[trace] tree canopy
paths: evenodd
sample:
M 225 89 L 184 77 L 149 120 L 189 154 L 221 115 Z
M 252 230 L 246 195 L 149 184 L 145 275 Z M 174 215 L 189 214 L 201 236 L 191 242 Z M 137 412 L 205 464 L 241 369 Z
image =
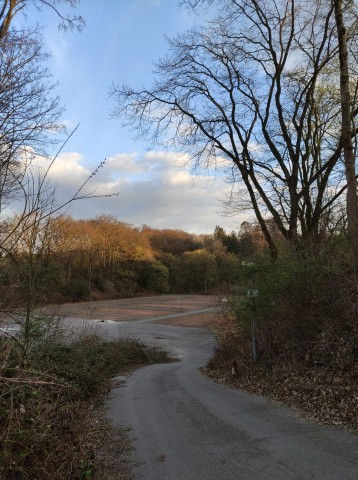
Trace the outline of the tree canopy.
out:
M 135 88 L 125 85 L 114 85 L 111 92 L 117 104 L 113 115 L 120 117 L 124 123 L 138 129 L 139 134 L 190 152 L 195 165 L 206 165 L 221 161 L 231 164 L 233 180 L 246 192 L 239 199 L 242 208 L 252 208 L 274 256 L 277 248 L 267 225 L 273 219 L 283 237 L 296 243 L 302 241 L 317 241 L 325 236 L 327 219 L 346 188 L 342 158 L 342 130 L 340 122 L 339 81 L 339 53 L 333 3 L 328 1 L 221 0 L 209 2 L 193 1 L 182 2 L 197 9 L 204 3 L 215 5 L 218 15 L 205 25 L 169 40 L 169 53 L 157 63 L 152 87 Z M 352 87 L 352 110 L 354 117 L 358 114 L 357 94 L 356 42 L 357 24 L 356 7 L 352 2 L 346 27 L 348 49 L 354 53 L 349 68 Z

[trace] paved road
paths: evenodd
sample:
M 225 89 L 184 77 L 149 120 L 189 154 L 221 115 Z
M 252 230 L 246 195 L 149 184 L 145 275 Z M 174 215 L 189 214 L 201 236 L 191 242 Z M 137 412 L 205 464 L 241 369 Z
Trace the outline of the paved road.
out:
M 162 316 L 149 319 L 130 322 L 64 320 L 64 324 L 74 330 L 93 329 L 94 325 L 110 338 L 126 335 L 133 335 L 152 345 L 157 345 L 168 349 L 180 362 L 146 367 L 135 372 L 122 387 L 112 390 L 109 402 L 109 415 L 116 424 L 130 427 L 134 448 L 133 454 L 134 472 L 137 480 L 358 480 L 358 436 L 322 427 L 301 419 L 290 410 L 272 405 L 265 399 L 230 389 L 212 382 L 200 374 L 198 370 L 210 356 L 216 343 L 213 335 L 206 329 L 168 326 L 152 323 Z M 165 317 L 170 318 L 184 316 L 180 313 Z M 8 325 L 10 335 L 14 325 Z
M 136 336 L 151 344 L 163 346 L 178 358 L 179 362 L 142 368 L 129 377 L 124 385 L 113 390 L 108 404 L 110 418 L 118 425 L 130 427 L 134 446 L 133 459 L 135 464 L 134 473 L 137 480 L 351 480 L 358 480 L 358 436 L 322 427 L 301 419 L 290 410 L 272 405 L 265 399 L 230 389 L 212 382 L 199 373 L 198 368 L 205 363 L 213 351 L 215 339 L 207 329 L 177 327 L 154 324 L 149 320 L 121 324 L 122 333 Z M 119 335 L 118 326 L 108 323 L 101 326 L 110 336 Z

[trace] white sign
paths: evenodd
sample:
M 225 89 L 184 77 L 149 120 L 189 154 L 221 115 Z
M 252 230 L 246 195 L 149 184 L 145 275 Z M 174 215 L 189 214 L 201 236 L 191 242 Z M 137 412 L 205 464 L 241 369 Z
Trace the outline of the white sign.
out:
M 254 297 L 258 297 L 258 295 L 259 291 L 257 290 L 248 290 L 247 293 L 247 297 L 254 298 Z

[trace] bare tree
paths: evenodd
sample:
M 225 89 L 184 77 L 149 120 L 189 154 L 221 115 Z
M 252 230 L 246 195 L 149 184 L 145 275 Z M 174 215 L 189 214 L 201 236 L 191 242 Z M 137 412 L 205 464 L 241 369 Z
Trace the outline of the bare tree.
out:
M 0 40 L 0 212 L 21 193 L 22 180 L 26 170 L 35 155 L 46 155 L 46 148 L 58 140 L 56 134 L 63 130 L 59 120 L 62 110 L 59 104 L 59 98 L 53 94 L 54 86 L 50 81 L 50 75 L 44 65 L 47 56 L 42 53 L 40 34 L 35 31 L 10 33 Z
M 26 318 L 33 307 L 34 277 L 34 259 L 38 254 L 40 232 L 46 231 L 46 222 L 72 200 L 86 196 L 81 187 L 65 205 L 58 205 L 55 200 L 53 187 L 48 184 L 48 173 L 54 160 L 49 163 L 49 169 L 41 174 L 32 163 L 37 156 L 47 156 L 48 147 L 60 141 L 59 132 L 64 130 L 59 121 L 62 111 L 49 73 L 45 66 L 47 56 L 42 49 L 42 39 L 39 29 L 21 29 L 12 27 L 13 18 L 21 11 L 25 13 L 30 6 L 52 8 L 60 18 L 63 27 L 80 28 L 83 22 L 80 17 L 63 15 L 57 8 L 61 3 L 74 7 L 78 0 L 2 0 L 0 4 L 0 230 L 0 247 L 1 269 L 14 263 L 16 247 L 27 239 L 34 240 L 27 242 L 32 253 L 29 255 L 27 283 L 28 310 Z M 17 309 L 16 299 L 12 299 L 9 306 L 4 294 L 10 285 L 1 284 L 1 310 Z M 19 212 L 15 218 L 9 220 L 9 208 Z
M 357 184 L 355 166 L 355 154 L 352 139 L 354 136 L 354 125 L 352 124 L 353 114 L 353 109 L 351 101 L 350 88 L 349 52 L 348 48 L 347 31 L 345 24 L 344 13 L 344 2 L 341 0 L 334 0 L 335 16 L 337 30 L 339 50 L 340 78 L 341 109 L 342 123 L 342 141 L 344 153 L 344 160 L 346 173 L 347 189 L 347 207 L 348 237 L 352 256 L 355 266 L 358 267 L 358 207 Z M 346 7 L 346 12 L 350 16 L 357 17 L 354 2 L 348 1 Z
M 206 25 L 170 40 L 168 55 L 157 63 L 155 82 L 151 88 L 134 89 L 125 85 L 114 85 L 111 92 L 116 104 L 113 114 L 151 140 L 190 151 L 195 165 L 208 165 L 221 160 L 231 163 L 234 179 L 244 186 L 254 212 L 273 255 L 278 252 L 267 223 L 272 217 L 283 237 L 293 242 L 316 242 L 321 236 L 320 221 L 322 215 L 332 207 L 346 188 L 341 160 L 343 144 L 339 126 L 340 106 L 337 102 L 338 48 L 333 4 L 322 0 L 288 0 L 218 0 L 209 2 L 195 1 L 182 2 L 195 7 L 202 3 L 216 4 L 218 16 Z M 353 18 L 347 29 L 348 42 L 352 41 L 357 21 Z
M 4 214 L 5 209 L 18 201 L 17 208 L 23 208 L 23 221 L 27 220 L 30 213 L 31 199 L 44 196 L 42 183 L 37 184 L 39 191 L 35 192 L 34 172 L 31 166 L 34 159 L 39 156 L 47 156 L 48 147 L 53 146 L 61 140 L 58 134 L 65 131 L 59 120 L 62 112 L 50 74 L 45 65 L 48 55 L 43 52 L 42 37 L 38 29 L 19 29 L 12 26 L 13 19 L 20 12 L 26 13 L 31 6 L 38 8 L 46 7 L 52 9 L 60 18 L 63 28 L 81 28 L 84 20 L 79 16 L 64 15 L 59 8 L 63 5 L 74 7 L 78 4 L 78 0 L 2 0 L 0 4 L 0 214 Z M 1 240 L 6 240 L 6 234 L 1 236 Z M 47 178 L 48 171 L 44 176 L 44 182 Z
M 29 166 L 21 177 L 21 185 L 22 197 L 18 207 L 18 213 L 10 217 L 3 216 L 0 226 L 0 267 L 9 269 L 12 273 L 13 279 L 9 289 L 1 283 L 0 288 L 0 311 L 7 316 L 12 316 L 22 327 L 24 343 L 24 353 L 31 344 L 34 335 L 46 329 L 51 317 L 37 311 L 38 307 L 44 305 L 50 296 L 51 284 L 48 280 L 54 280 L 55 273 L 44 272 L 44 268 L 56 249 L 57 237 L 53 228 L 54 218 L 58 223 L 69 205 L 76 201 L 97 197 L 109 197 L 113 195 L 96 195 L 94 191 L 89 189 L 89 182 L 103 166 L 105 162 L 101 162 L 91 174 L 66 202 L 59 202 L 56 197 L 56 187 L 48 180 L 51 169 L 66 142 L 65 142 L 45 170 L 34 163 Z M 19 283 L 22 296 L 14 298 L 12 294 L 15 286 L 19 287 Z M 43 284 L 47 274 L 47 285 Z M 11 295 L 6 295 L 7 290 Z
M 51 82 L 49 73 L 44 65 L 48 55 L 42 51 L 42 37 L 39 30 L 29 28 L 25 30 L 12 27 L 14 17 L 21 12 L 26 13 L 30 7 L 39 9 L 43 7 L 52 9 L 59 18 L 63 28 L 81 28 L 84 22 L 81 16 L 63 14 L 62 6 L 76 7 L 78 0 L 1 0 L 0 5 L 0 214 L 12 202 L 22 195 L 24 177 L 27 169 L 35 155 L 46 155 L 46 148 L 58 140 L 57 133 L 64 130 L 59 121 L 62 110 L 59 104 L 59 98 L 53 93 L 55 85 Z
M 21 12 L 25 13 L 30 6 L 34 6 L 39 9 L 42 7 L 49 8 L 60 18 L 60 27 L 66 29 L 68 28 L 81 30 L 83 27 L 85 22 L 81 16 L 65 14 L 60 10 L 59 6 L 62 4 L 66 4 L 72 8 L 76 7 L 79 3 L 80 0 L 0 0 L 0 39 L 4 38 L 8 33 L 11 25 L 15 16 Z

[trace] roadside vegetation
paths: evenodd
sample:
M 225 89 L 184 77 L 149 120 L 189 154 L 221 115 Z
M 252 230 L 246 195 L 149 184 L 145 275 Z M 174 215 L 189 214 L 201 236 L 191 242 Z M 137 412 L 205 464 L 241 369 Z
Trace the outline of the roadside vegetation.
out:
M 170 40 L 170 52 L 157 63 L 153 87 L 137 89 L 114 83 L 110 96 L 115 104 L 113 114 L 142 137 L 176 151 L 182 149 L 197 170 L 213 165 L 234 184 L 227 205 L 229 213 L 246 213 L 252 220 L 242 223 L 239 231 L 228 233 L 218 226 L 211 235 L 195 235 L 178 230 L 157 230 L 148 226 L 134 227 L 109 216 L 77 220 L 63 214 L 65 205 L 90 196 L 85 189 L 104 161 L 63 205 L 57 204 L 55 187 L 48 183 L 49 172 L 69 137 L 61 123 L 62 110 L 46 61 L 40 28 L 16 29 L 12 19 L 32 6 L 52 9 L 63 27 L 81 30 L 85 24 L 80 16 L 64 14 L 62 9 L 76 7 L 78 0 L 0 0 L 0 220 L 0 327 L 10 320 L 21 325 L 19 337 L 0 336 L 0 479 L 80 480 L 95 475 L 99 438 L 93 419 L 94 411 L 108 391 L 112 376 L 152 362 L 168 360 L 165 353 L 150 349 L 130 338 L 105 343 L 95 335 L 70 340 L 62 334 L 52 316 L 39 314 L 39 308 L 52 303 L 128 297 L 151 294 L 180 293 L 218 294 L 226 297 L 218 330 L 218 349 L 204 371 L 219 381 L 276 399 L 297 408 L 321 422 L 358 430 L 358 209 L 355 161 L 358 133 L 354 124 L 358 115 L 357 12 L 356 2 L 337 0 L 328 1 L 182 0 L 189 10 L 214 7 L 210 23 Z M 48 169 L 39 169 L 38 158 L 48 159 Z
M 124 434 L 111 431 L 109 425 L 103 425 L 103 420 L 99 412 L 99 406 L 109 391 L 112 377 L 119 374 L 127 374 L 135 368 L 152 363 L 167 361 L 167 354 L 154 348 L 149 348 L 134 339 L 126 338 L 106 342 L 95 334 L 88 335 L 71 342 L 56 331 L 55 335 L 49 335 L 31 346 L 30 351 L 26 348 L 21 338 L 0 338 L 1 367 L 0 372 L 1 389 L 0 404 L 0 478 L 8 480 L 28 479 L 32 480 L 79 479 L 92 478 L 97 470 L 103 468 L 103 456 L 101 441 L 106 438 L 107 431 L 117 436 L 120 449 L 127 449 Z M 113 443 L 106 441 L 105 448 Z M 121 461 L 125 464 L 125 454 Z
M 262 256 L 251 257 L 252 264 L 246 262 L 240 269 L 240 289 L 222 308 L 216 353 L 204 370 L 211 377 L 235 387 L 242 388 L 254 393 L 267 396 L 297 409 L 310 418 L 331 425 L 358 431 L 358 291 L 355 271 L 350 261 L 344 235 L 338 235 L 330 239 L 318 249 L 306 249 L 299 251 L 292 251 L 282 244 L 280 259 L 274 262 Z M 257 362 L 253 355 L 253 337 L 255 333 Z M 257 290 L 258 297 L 248 297 L 248 290 Z

